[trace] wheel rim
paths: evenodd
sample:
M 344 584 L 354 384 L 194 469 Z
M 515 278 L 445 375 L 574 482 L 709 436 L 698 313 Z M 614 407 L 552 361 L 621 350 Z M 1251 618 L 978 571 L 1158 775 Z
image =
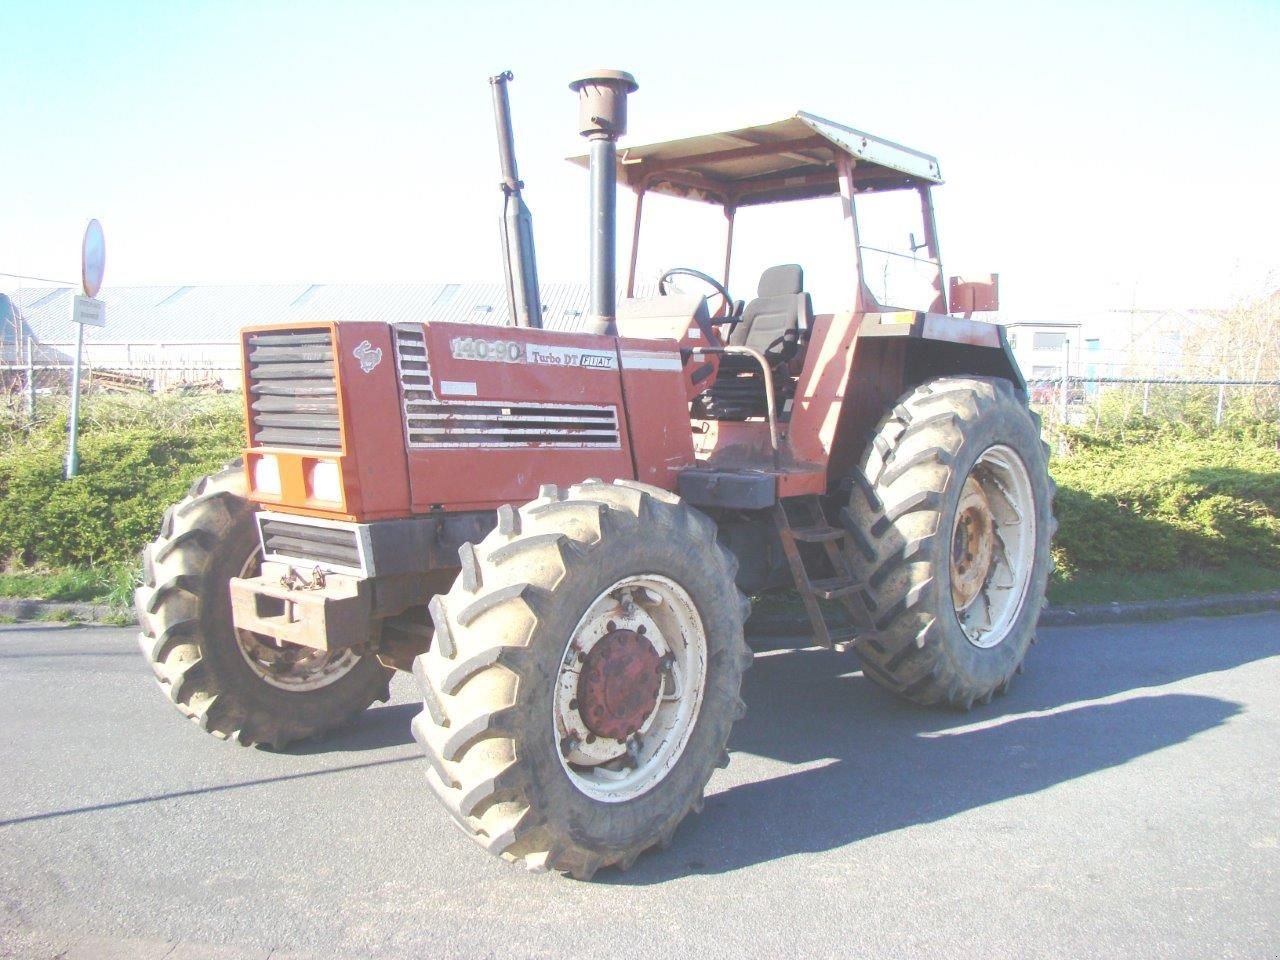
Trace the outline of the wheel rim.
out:
M 350 672 L 361 658 L 349 648 L 332 651 L 325 651 L 290 643 L 242 629 L 234 629 L 237 649 L 254 674 L 271 686 L 291 692 L 309 692 L 336 682 Z M 258 549 L 246 561 L 239 575 L 243 579 L 259 575 L 262 551 Z
M 576 790 L 604 802 L 622 802 L 641 795 L 661 782 L 683 753 L 698 717 L 706 682 L 706 644 L 702 621 L 688 593 L 671 579 L 655 575 L 639 575 L 622 579 L 598 595 L 579 621 L 567 643 L 557 672 L 553 710 L 553 733 L 561 764 Z
M 961 491 L 951 539 L 950 578 L 953 603 L 959 623 L 970 643 L 983 650 L 999 645 L 1009 633 L 1025 602 L 1035 555 L 1036 521 L 1033 489 L 1027 468 L 1017 453 L 1006 445 L 989 447 L 977 460 Z

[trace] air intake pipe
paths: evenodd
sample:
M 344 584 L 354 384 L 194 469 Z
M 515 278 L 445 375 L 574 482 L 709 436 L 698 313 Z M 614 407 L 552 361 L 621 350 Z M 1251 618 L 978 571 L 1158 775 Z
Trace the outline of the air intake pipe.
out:
M 490 78 L 498 137 L 504 207 L 502 238 L 505 277 L 511 316 L 517 326 L 542 328 L 542 321 L 532 229 L 531 214 L 521 195 L 523 184 L 518 177 L 507 87 L 513 75 L 508 71 Z
M 570 88 L 579 94 L 579 133 L 589 141 L 591 238 L 590 243 L 590 280 L 591 300 L 587 332 L 601 334 L 616 334 L 616 141 L 626 133 L 626 112 L 627 96 L 639 88 L 634 77 L 627 72 L 601 69 L 570 83 Z

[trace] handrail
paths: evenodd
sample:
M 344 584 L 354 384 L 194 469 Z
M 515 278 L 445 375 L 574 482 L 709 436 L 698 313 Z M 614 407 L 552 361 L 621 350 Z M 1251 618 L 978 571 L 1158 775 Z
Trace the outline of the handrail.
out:
M 734 354 L 752 357 L 761 367 L 764 380 L 766 399 L 766 420 L 768 425 L 773 462 L 775 469 L 780 466 L 779 447 L 775 414 L 775 393 L 771 369 L 768 362 L 762 353 L 752 348 L 741 346 L 724 346 L 720 347 L 696 347 L 688 349 L 690 356 L 703 356 L 715 354 Z

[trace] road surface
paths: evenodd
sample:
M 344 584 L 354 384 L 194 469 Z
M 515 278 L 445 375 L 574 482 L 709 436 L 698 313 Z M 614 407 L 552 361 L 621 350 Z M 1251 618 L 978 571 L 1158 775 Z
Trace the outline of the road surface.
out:
M 159 693 L 128 629 L 0 625 L 0 956 L 81 958 L 518 957 L 1280 957 L 1280 613 L 1046 630 L 1009 694 L 966 715 L 899 704 L 864 680 L 853 656 L 814 651 L 761 651 L 746 683 L 749 716 L 734 729 L 732 763 L 711 780 L 705 812 L 686 821 L 670 850 L 646 854 L 629 873 L 603 872 L 591 884 L 521 870 L 488 856 L 454 828 L 430 796 L 408 722 L 418 709 L 411 678 L 397 677 L 392 699 L 329 740 L 278 753 L 218 743 L 181 718 Z

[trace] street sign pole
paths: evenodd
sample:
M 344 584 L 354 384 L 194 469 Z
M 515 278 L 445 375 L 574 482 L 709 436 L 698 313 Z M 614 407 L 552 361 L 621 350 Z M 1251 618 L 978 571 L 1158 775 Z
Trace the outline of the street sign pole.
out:
M 66 460 L 64 479 L 71 479 L 77 475 L 79 463 L 77 449 L 78 422 L 82 358 L 84 334 L 84 325 L 77 322 L 77 337 L 72 382 L 71 404 L 69 430 L 69 448 Z
M 95 299 L 100 289 L 105 269 L 105 243 L 101 224 L 93 218 L 87 226 L 82 244 L 82 286 L 84 297 L 76 296 L 73 302 L 73 318 L 77 327 L 77 338 L 72 383 L 68 454 L 66 458 L 64 478 L 69 480 L 77 475 L 79 463 L 77 449 L 78 422 L 84 331 L 85 324 L 105 326 L 105 312 L 102 303 Z

